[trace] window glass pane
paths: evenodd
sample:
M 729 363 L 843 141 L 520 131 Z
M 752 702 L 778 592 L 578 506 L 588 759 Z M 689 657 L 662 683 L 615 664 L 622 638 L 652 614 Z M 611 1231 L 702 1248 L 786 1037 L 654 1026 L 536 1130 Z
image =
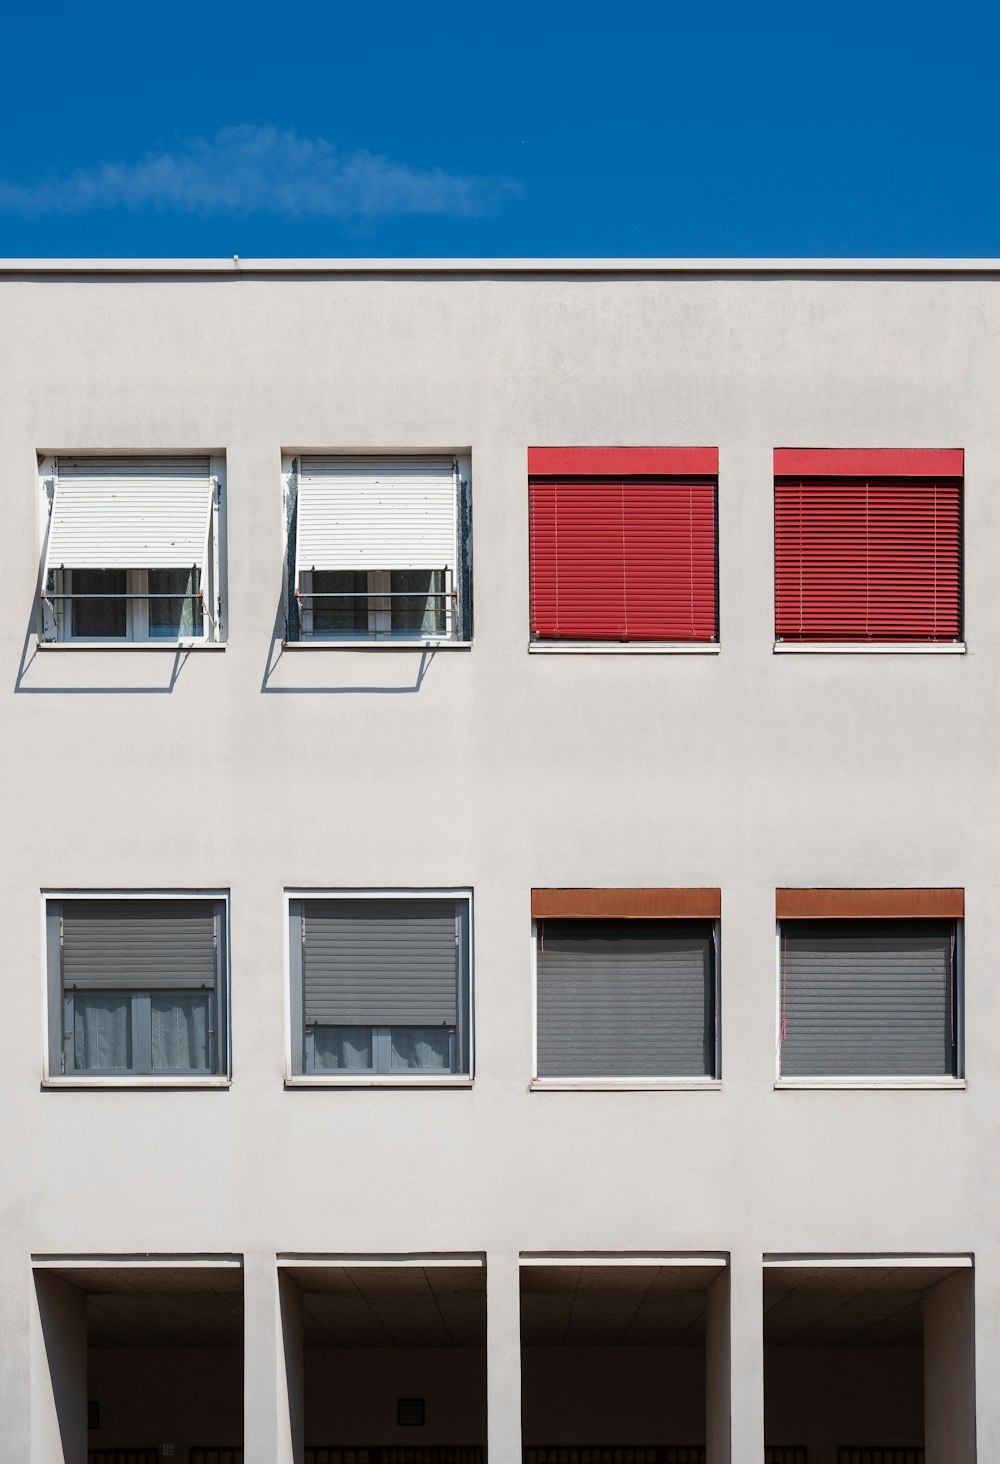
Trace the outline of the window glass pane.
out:
M 393 1069 L 424 1069 L 451 1070 L 451 1029 L 444 1027 L 392 1027 L 391 1032 L 391 1064 Z
M 431 598 L 444 592 L 444 571 L 407 570 L 390 572 L 390 588 L 393 594 L 405 594 L 406 598 L 390 599 L 392 634 L 431 635 L 443 635 L 445 631 L 445 602 L 443 598 Z
M 122 599 L 73 599 L 72 604 L 73 634 L 78 637 L 99 638 L 126 637 L 126 601 Z M 127 588 L 127 570 L 78 570 L 72 571 L 72 591 L 74 595 L 125 595 Z
M 364 596 L 367 589 L 367 573 L 363 571 L 313 571 L 312 576 L 312 593 L 317 596 L 329 595 L 343 598 L 304 600 L 303 609 L 313 608 L 313 634 L 368 635 L 368 601 Z
M 89 1071 L 112 1070 L 127 1070 L 132 1067 L 130 1014 L 132 997 L 130 992 L 89 992 L 74 994 L 73 1001 L 75 1069 Z
M 149 598 L 149 634 L 151 638 L 186 638 L 203 635 L 202 603 L 191 598 L 200 588 L 200 569 L 149 569 L 148 574 L 148 590 L 151 597 L 162 595 L 178 596 L 170 599 Z
M 151 1037 L 152 1067 L 154 1071 L 209 1071 L 210 994 L 206 992 L 156 992 L 151 995 Z
M 317 1071 L 337 1070 L 372 1069 L 373 1063 L 372 1028 L 367 1026 L 347 1026 L 325 1027 L 317 1026 L 314 1030 L 314 1052 L 313 1069 Z

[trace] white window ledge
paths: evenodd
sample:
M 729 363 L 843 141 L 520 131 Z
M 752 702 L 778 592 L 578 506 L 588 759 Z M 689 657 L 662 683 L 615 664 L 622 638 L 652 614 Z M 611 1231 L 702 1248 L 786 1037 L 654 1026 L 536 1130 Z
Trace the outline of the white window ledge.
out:
M 384 639 L 380 640 L 334 640 L 315 639 L 282 642 L 283 649 L 292 651 L 307 650 L 311 651 L 368 650 L 395 651 L 466 650 L 473 648 L 473 641 Z
M 720 653 L 721 647 L 719 642 L 678 641 L 674 642 L 539 641 L 533 640 L 528 643 L 529 654 L 693 654 L 715 655 Z
M 964 655 L 968 649 L 965 642 L 912 643 L 908 642 L 822 642 L 775 641 L 773 647 L 776 654 L 875 654 Z
M 123 640 L 102 642 L 68 641 L 37 641 L 38 651 L 75 652 L 153 652 L 224 651 L 227 647 L 227 642 L 180 641 L 134 642 Z
M 722 1081 L 718 1079 L 691 1077 L 693 1078 L 647 1079 L 532 1079 L 529 1085 L 529 1092 L 609 1092 L 674 1091 L 721 1091 Z
M 410 1075 L 324 1076 L 317 1074 L 297 1074 L 284 1077 L 285 1089 L 314 1088 L 342 1088 L 361 1089 L 376 1088 L 467 1089 L 473 1086 L 474 1080 L 471 1076 L 463 1074 L 443 1075 L 439 1077 L 420 1076 L 415 1073 Z
M 81 1074 L 75 1075 L 45 1077 L 41 1080 L 43 1089 L 104 1089 L 108 1090 L 165 1089 L 179 1090 L 226 1089 L 232 1086 L 232 1079 L 227 1076 L 155 1076 L 142 1074 L 107 1076 L 87 1076 Z
M 966 1091 L 966 1079 L 925 1077 L 897 1077 L 877 1078 L 855 1077 L 798 1077 L 777 1079 L 773 1087 L 777 1090 L 923 1090 Z

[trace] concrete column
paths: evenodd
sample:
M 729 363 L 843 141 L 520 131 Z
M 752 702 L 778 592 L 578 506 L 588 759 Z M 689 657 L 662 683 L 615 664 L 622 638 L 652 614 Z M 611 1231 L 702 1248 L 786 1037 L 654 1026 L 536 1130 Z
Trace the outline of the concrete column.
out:
M 519 1265 L 517 1254 L 491 1252 L 487 1256 L 487 1372 L 488 1464 L 521 1464 L 522 1452 L 521 1417 L 521 1359 Z
M 974 1271 L 969 1268 L 930 1287 L 924 1298 L 924 1380 L 925 1450 L 927 1464 L 976 1464 L 976 1371 Z
M 244 1263 L 244 1464 L 303 1464 L 303 1362 L 301 1296 L 292 1278 L 279 1273 L 273 1254 L 245 1254 Z
M 709 1287 L 706 1316 L 706 1435 L 708 1464 L 761 1464 L 764 1456 L 762 1267 L 759 1256 L 748 1253 L 731 1256 L 730 1267 Z
M 30 1458 L 31 1416 L 31 1398 L 29 1365 L 31 1327 L 30 1312 L 36 1305 L 33 1294 L 33 1281 L 26 1257 L 11 1247 L 0 1244 L 0 1417 L 3 1421 L 0 1431 L 0 1464 L 22 1464 Z
M 87 1464 L 87 1341 L 85 1293 L 62 1278 L 41 1270 L 35 1272 L 31 1303 L 29 1359 L 30 1379 L 30 1464 Z
M 706 1374 L 706 1424 L 707 1464 L 730 1464 L 731 1455 L 730 1302 L 730 1276 L 728 1266 L 711 1285 L 707 1293 L 705 1358 Z

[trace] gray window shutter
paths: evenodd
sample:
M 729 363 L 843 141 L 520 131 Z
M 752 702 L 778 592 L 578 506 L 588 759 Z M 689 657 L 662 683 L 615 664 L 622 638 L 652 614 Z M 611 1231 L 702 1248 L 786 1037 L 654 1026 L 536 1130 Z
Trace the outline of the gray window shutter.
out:
M 459 959 L 455 900 L 394 898 L 351 899 L 312 899 L 303 902 L 303 966 L 304 1012 L 306 1025 L 457 1025 L 458 1016 Z
M 712 1075 L 714 1066 L 712 926 L 710 922 L 667 921 L 547 920 L 540 922 L 537 961 L 538 1077 L 652 1077 Z
M 62 980 L 66 990 L 135 989 L 143 990 L 213 988 L 216 976 L 216 902 L 208 899 L 172 900 L 141 899 L 71 900 L 62 901 Z
M 949 1076 L 955 1073 L 955 1055 L 953 959 L 955 928 L 951 922 L 933 921 L 784 921 L 781 926 L 780 969 L 783 1036 L 781 1055 L 781 1076 Z

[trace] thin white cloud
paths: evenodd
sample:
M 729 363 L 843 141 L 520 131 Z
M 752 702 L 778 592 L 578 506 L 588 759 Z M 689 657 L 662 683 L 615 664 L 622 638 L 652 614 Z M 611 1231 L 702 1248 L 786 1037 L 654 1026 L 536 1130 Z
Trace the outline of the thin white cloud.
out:
M 301 137 L 295 131 L 245 125 L 223 129 L 212 138 L 193 141 L 174 153 L 151 153 L 133 163 L 108 163 L 25 185 L 0 180 L 0 211 L 30 217 L 99 211 L 154 209 L 179 213 L 237 215 L 259 213 L 305 218 L 371 219 L 403 215 L 430 215 L 471 218 L 492 214 L 524 191 L 516 181 L 495 177 L 451 174 L 439 168 L 421 171 L 364 150 L 344 154 L 327 140 Z

